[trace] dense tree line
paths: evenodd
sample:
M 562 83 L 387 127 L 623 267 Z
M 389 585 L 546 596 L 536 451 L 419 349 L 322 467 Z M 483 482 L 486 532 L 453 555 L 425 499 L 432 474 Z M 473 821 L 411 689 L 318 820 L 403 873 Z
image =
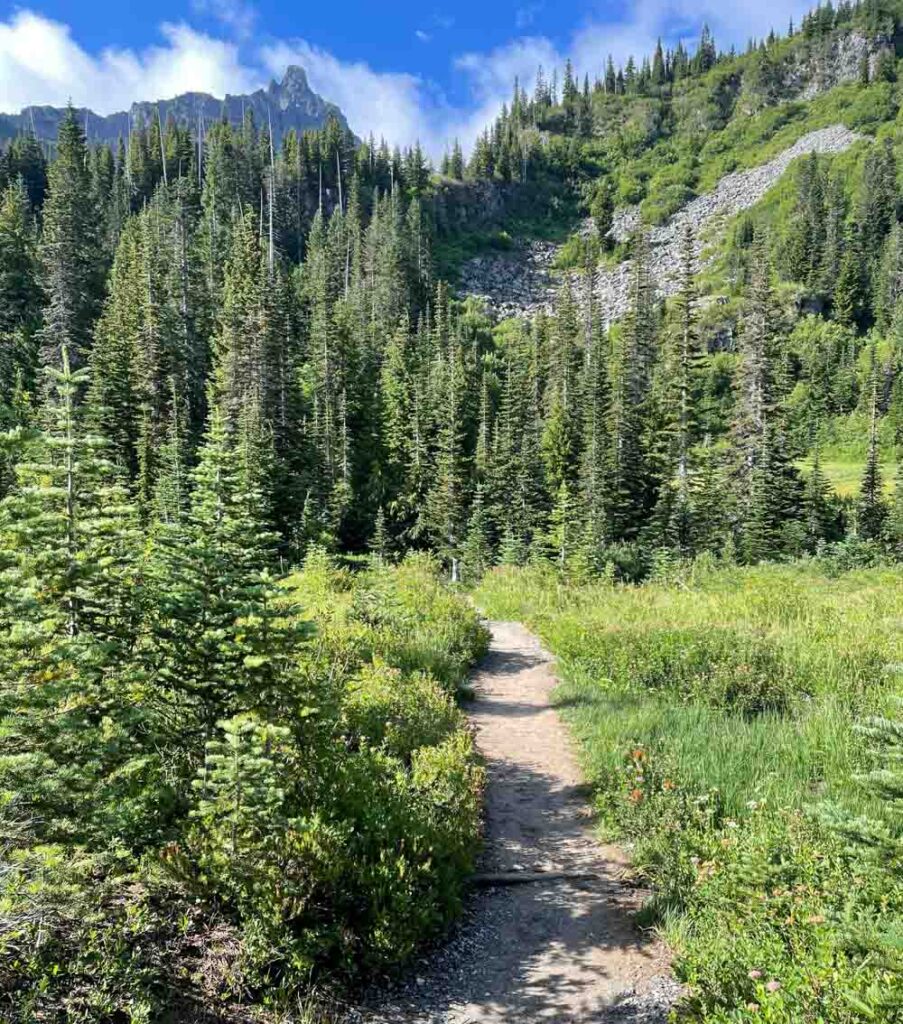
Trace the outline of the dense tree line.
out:
M 469 345 L 432 276 L 430 235 L 419 197 L 426 170 L 416 150 L 400 158 L 325 130 L 309 138 L 284 140 L 277 156 L 265 131 L 215 126 L 199 153 L 195 138 L 151 125 L 116 154 L 89 147 L 71 111 L 49 168 L 30 143 L 13 148 L 34 155 L 38 193 L 20 168 L 0 199 L 0 709 L 0 1017 L 11 1020 L 163 1019 L 189 999 L 212 1004 L 289 999 L 320 968 L 354 971 L 400 959 L 453 913 L 477 842 L 480 777 L 451 695 L 486 639 L 474 614 L 440 587 L 428 562 L 349 580 L 323 560 L 322 547 L 364 550 L 373 541 L 380 507 L 392 508 L 393 531 L 417 523 L 394 503 L 429 498 L 438 531 L 450 515 L 430 474 L 446 436 L 451 474 L 458 470 L 455 421 L 436 412 L 436 395 L 455 398 Z M 423 466 L 389 459 L 390 353 L 393 341 L 404 349 L 399 365 L 423 390 Z M 196 957 L 226 933 L 230 949 L 212 976 Z M 306 560 L 307 570 L 296 582 L 314 606 L 288 593 L 276 574 Z M 408 411 L 396 406 L 398 445 L 410 437 Z M 323 633 L 311 641 L 318 600 Z M 418 655 L 403 647 L 419 629 Z M 406 350 L 420 345 L 416 368 Z
M 724 360 L 702 345 L 692 237 L 685 238 L 680 295 L 666 307 L 656 298 L 639 235 L 635 241 L 629 314 L 608 330 L 588 288 L 566 281 L 553 315 L 499 327 L 472 299 L 461 305 L 434 276 L 428 164 L 417 149 L 401 155 L 341 137 L 334 125 L 274 148 L 265 129 L 217 125 L 200 148 L 189 134 L 151 124 L 116 156 L 87 146 L 73 115 L 64 124 L 42 204 L 33 203 L 23 173 L 6 188 L 0 208 L 3 308 L 2 407 L 9 426 L 4 484 L 47 416 L 46 369 L 59 374 L 64 355 L 75 376 L 72 399 L 79 430 L 103 440 L 145 532 L 180 523 L 192 498 L 191 481 L 213 424 L 253 477 L 254 515 L 283 559 L 299 559 L 312 543 L 344 550 L 434 548 L 456 573 L 540 553 L 598 570 L 625 546 L 634 552 L 736 549 L 746 560 L 811 551 L 852 531 L 867 539 L 900 541 L 879 474 L 878 425 L 902 422 L 899 344 L 895 343 L 902 265 L 895 155 L 888 146 L 872 147 L 852 212 L 823 160 L 808 158 L 799 173 L 796 211 L 779 244 L 754 228 L 737 234 L 738 273 L 745 279 L 742 325 L 724 389 Z M 868 472 L 858 509 L 833 497 L 822 474 L 813 423 L 858 407 L 871 424 Z M 801 321 L 788 339 L 772 259 L 782 273 L 803 285 L 824 316 Z M 801 475 L 796 464 L 815 447 L 812 472 Z

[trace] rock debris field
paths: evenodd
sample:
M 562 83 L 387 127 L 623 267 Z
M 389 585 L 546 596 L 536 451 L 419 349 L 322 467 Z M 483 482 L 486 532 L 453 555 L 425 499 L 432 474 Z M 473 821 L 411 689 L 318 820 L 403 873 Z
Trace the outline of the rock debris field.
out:
M 631 917 L 643 896 L 624 881 L 626 862 L 621 851 L 598 844 L 593 834 L 587 793 L 566 729 L 548 700 L 555 683 L 550 659 L 534 637 L 517 623 L 492 623 L 492 647 L 474 678 L 475 698 L 468 711 L 488 773 L 485 850 L 463 918 L 445 944 L 430 951 L 398 981 L 368 993 L 361 1006 L 345 1011 L 344 1024 L 585 1024 L 663 1024 L 681 990 L 669 973 L 667 952 L 659 942 L 635 929 Z
M 701 236 L 720 219 L 735 215 L 759 202 L 797 157 L 811 153 L 830 154 L 843 152 L 863 137 L 840 124 L 809 133 L 770 161 L 752 169 L 727 175 L 720 180 L 714 190 L 691 201 L 664 224 L 648 231 L 650 272 L 660 295 L 674 295 L 679 264 L 680 239 L 685 225 L 690 225 L 696 238 L 697 258 L 702 254 Z M 516 245 L 511 252 L 478 256 L 467 262 L 462 269 L 459 288 L 462 293 L 484 297 L 500 318 L 533 314 L 541 309 L 550 310 L 561 276 L 553 273 L 552 268 L 558 249 L 553 243 L 533 241 Z M 620 319 L 627 310 L 631 261 L 626 261 L 613 268 L 600 268 L 595 272 L 593 286 L 599 309 L 605 324 Z M 639 227 L 639 209 L 633 206 L 616 211 L 611 235 L 617 241 L 625 241 Z M 587 286 L 582 275 L 572 274 L 577 295 Z

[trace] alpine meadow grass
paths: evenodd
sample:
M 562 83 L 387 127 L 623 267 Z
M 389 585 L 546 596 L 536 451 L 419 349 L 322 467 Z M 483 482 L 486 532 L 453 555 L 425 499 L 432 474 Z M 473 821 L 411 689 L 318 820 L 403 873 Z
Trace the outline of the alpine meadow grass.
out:
M 826 820 L 829 805 L 853 817 L 887 818 L 886 806 L 854 778 L 872 762 L 854 723 L 871 713 L 889 712 L 903 682 L 903 573 L 894 568 L 828 577 L 814 563 L 741 569 L 708 565 L 640 586 L 569 585 L 545 569 L 497 570 L 485 579 L 475 598 L 491 617 L 527 620 L 557 658 L 561 682 L 554 697 L 577 739 L 604 833 L 627 844 L 636 870 L 653 891 L 643 919 L 661 928 L 675 950 L 677 975 L 688 984 L 687 1007 L 696 1019 L 708 1021 L 850 1022 L 903 1020 L 903 884 L 898 869 L 849 844 Z

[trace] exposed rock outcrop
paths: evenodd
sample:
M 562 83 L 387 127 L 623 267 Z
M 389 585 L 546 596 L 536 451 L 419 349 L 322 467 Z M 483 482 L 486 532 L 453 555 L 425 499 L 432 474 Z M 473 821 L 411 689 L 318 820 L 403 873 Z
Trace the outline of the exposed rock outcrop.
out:
M 790 68 L 786 85 L 787 93 L 792 95 L 795 90 L 802 99 L 809 99 L 840 84 L 857 81 L 860 77 L 864 61 L 868 61 L 870 78 L 874 78 L 882 53 L 894 51 L 893 39 L 883 36 L 867 36 L 859 32 L 850 32 L 840 34 L 818 49 L 808 54 L 801 54 Z
M 686 225 L 691 227 L 696 238 L 697 256 L 702 254 L 702 237 L 721 220 L 751 207 L 760 201 L 797 157 L 811 153 L 830 154 L 843 152 L 863 137 L 839 124 L 809 133 L 770 161 L 752 169 L 725 175 L 714 190 L 691 201 L 664 224 L 648 231 L 650 271 L 659 293 L 666 296 L 676 292 L 679 263 L 680 239 Z M 465 265 L 461 273 L 460 287 L 463 292 L 485 297 L 500 317 L 531 314 L 551 307 L 555 291 L 561 279 L 551 271 L 558 248 L 550 243 L 532 242 L 515 246 L 510 252 L 476 257 Z M 630 262 L 626 261 L 613 268 L 599 268 L 595 274 L 594 289 L 605 322 L 617 321 L 627 310 Z M 624 241 L 638 229 L 640 221 L 638 208 L 617 210 L 611 234 L 617 241 Z

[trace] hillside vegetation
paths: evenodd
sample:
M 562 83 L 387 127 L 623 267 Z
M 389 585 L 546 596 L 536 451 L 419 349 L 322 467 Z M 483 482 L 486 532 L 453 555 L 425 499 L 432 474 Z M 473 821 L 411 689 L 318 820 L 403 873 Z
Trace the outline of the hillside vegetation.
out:
M 900 691 L 903 579 L 898 569 L 839 575 L 815 564 L 749 569 L 698 564 L 689 572 L 668 574 L 640 587 L 565 585 L 546 570 L 498 570 L 487 577 L 475 597 L 492 617 L 528 621 L 556 656 L 562 681 L 555 699 L 578 739 L 604 832 L 627 843 L 636 869 L 653 890 L 646 921 L 663 929 L 677 953 L 676 970 L 689 987 L 686 1009 L 691 1019 L 710 1021 L 837 1022 L 903 1020 L 903 962 L 900 945 L 903 905 L 899 850 L 855 844 L 836 822 L 868 815 L 898 829 L 895 806 L 858 774 L 874 766 L 893 772 L 895 761 L 863 741 L 853 724 L 871 714 L 896 713 L 892 696 Z

